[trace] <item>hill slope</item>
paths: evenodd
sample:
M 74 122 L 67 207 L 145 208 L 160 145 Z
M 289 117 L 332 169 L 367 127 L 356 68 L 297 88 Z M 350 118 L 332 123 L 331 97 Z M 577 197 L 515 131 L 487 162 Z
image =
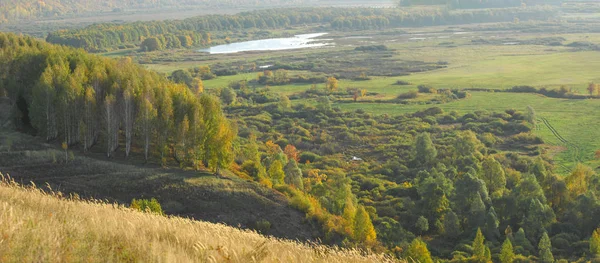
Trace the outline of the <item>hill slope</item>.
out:
M 288 262 L 367 262 L 384 261 L 382 257 L 372 256 L 364 257 L 355 251 L 341 251 L 319 246 L 313 246 L 261 236 L 254 232 L 244 231 L 222 225 L 196 221 L 177 217 L 169 217 L 139 212 L 120 206 L 94 201 L 84 201 L 60 198 L 58 194 L 47 194 L 36 188 L 24 188 L 2 177 L 0 184 L 0 234 L 0 261 L 5 262 L 19 261 L 64 262 L 208 262 L 222 261 L 233 262 L 277 262 L 281 260 Z
M 65 164 L 65 154 L 51 145 L 44 143 L 38 138 L 16 132 L 0 131 L 0 171 L 9 175 L 17 181 L 23 183 L 33 182 L 39 185 L 49 184 L 52 188 L 65 193 L 76 193 L 84 197 L 100 199 L 127 204 L 134 198 L 157 198 L 162 205 L 166 213 L 217 223 L 222 223 L 238 227 L 256 229 L 256 223 L 266 220 L 271 223 L 270 228 L 262 231 L 267 234 L 282 238 L 305 240 L 312 240 L 320 235 L 318 228 L 306 223 L 304 214 L 288 206 L 288 200 L 282 194 L 234 176 L 218 178 L 208 172 L 186 171 L 179 169 L 160 168 L 154 165 L 137 163 L 133 160 L 108 159 L 100 153 L 89 153 L 85 156 L 77 154 Z

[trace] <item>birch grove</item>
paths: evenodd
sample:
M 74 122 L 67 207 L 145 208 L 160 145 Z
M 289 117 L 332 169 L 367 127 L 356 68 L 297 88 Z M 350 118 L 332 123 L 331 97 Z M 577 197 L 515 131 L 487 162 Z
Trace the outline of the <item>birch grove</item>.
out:
M 45 43 L 26 37 L 0 33 L 1 62 L 0 67 L 8 70 L 0 75 L 0 83 L 15 106 L 15 115 L 31 119 L 31 128 L 48 142 L 65 143 L 69 149 L 79 149 L 85 153 L 100 151 L 105 153 L 108 158 L 127 157 L 136 153 L 143 155 L 146 161 L 158 161 L 165 165 L 172 159 L 183 164 L 199 168 L 201 164 L 214 170 L 225 167 L 231 162 L 232 144 L 236 133 L 235 129 L 224 116 L 218 99 L 210 95 L 191 90 L 184 85 L 174 84 L 161 75 L 146 70 L 127 59 L 115 60 L 87 54 L 83 51 Z M 22 112 L 16 105 L 20 99 L 28 106 L 28 112 Z

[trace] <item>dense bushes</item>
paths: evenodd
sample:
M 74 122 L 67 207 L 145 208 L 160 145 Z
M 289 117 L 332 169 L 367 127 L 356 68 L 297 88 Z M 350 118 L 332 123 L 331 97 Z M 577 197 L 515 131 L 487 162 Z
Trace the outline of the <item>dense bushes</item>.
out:
M 384 51 L 388 50 L 387 46 L 383 45 L 372 45 L 368 46 L 360 46 L 355 48 L 356 51 Z
M 434 88 L 430 86 L 426 85 L 419 85 L 417 88 L 419 93 L 433 93 L 433 94 L 437 93 L 437 90 Z
M 582 99 L 586 99 L 592 97 L 584 94 L 579 94 L 571 88 L 566 86 L 561 86 L 560 88 L 550 89 L 544 87 L 540 88 L 536 88 L 531 86 L 516 86 L 506 89 L 474 89 L 470 88 L 464 90 L 475 91 L 486 91 L 503 92 L 526 93 L 534 93 L 541 94 L 548 97 L 557 98 Z
M 413 99 L 418 97 L 418 91 L 408 91 L 408 92 L 400 94 L 397 98 L 400 99 Z

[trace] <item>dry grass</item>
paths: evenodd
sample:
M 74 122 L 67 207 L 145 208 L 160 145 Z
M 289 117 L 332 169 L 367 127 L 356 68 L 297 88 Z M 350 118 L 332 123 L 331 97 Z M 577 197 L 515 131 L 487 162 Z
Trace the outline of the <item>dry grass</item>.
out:
M 125 207 L 94 200 L 88 201 L 64 197 L 59 193 L 43 191 L 33 186 L 24 188 L 0 173 L 0 262 L 391 262 L 391 259 L 376 255 L 363 255 L 357 250 L 342 250 L 266 237 L 254 232 L 241 230 L 226 226 L 176 217 L 168 217 L 138 212 Z

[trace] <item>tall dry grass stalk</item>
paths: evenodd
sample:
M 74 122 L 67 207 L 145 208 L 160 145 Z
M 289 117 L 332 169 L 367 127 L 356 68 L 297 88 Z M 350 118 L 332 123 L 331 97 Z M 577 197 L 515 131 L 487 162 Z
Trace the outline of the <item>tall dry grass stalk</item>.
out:
M 29 187 L 21 186 L 0 173 L 0 262 L 345 262 L 392 262 L 392 259 L 379 255 L 364 255 L 355 250 L 343 250 L 262 236 L 255 232 L 236 229 L 225 225 L 209 223 L 171 216 L 167 217 L 153 214 L 138 212 L 125 207 L 94 200 L 82 200 L 64 197 L 59 193 L 41 190 L 33 185 Z

